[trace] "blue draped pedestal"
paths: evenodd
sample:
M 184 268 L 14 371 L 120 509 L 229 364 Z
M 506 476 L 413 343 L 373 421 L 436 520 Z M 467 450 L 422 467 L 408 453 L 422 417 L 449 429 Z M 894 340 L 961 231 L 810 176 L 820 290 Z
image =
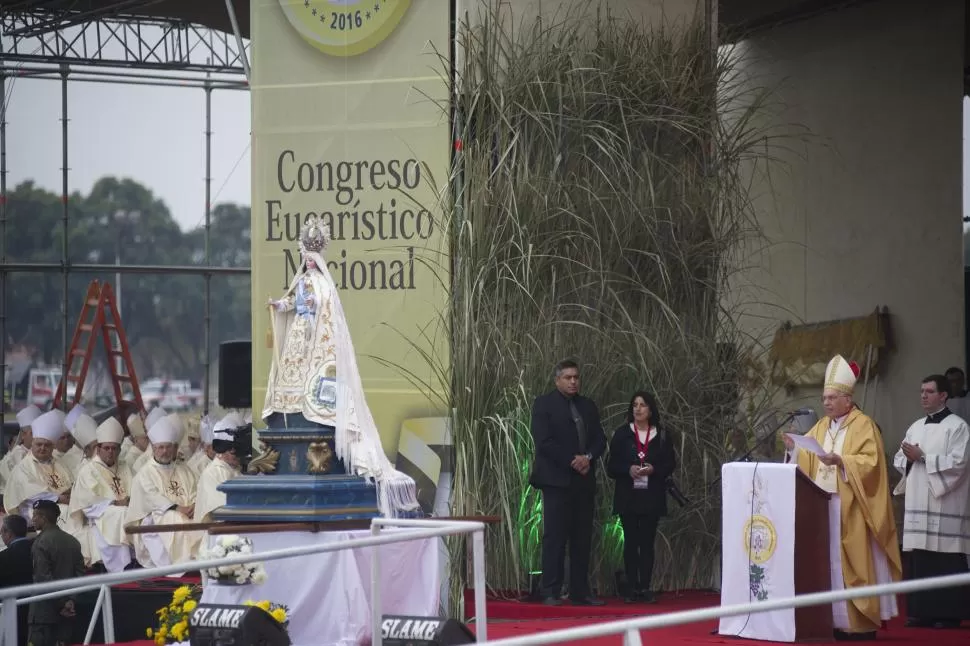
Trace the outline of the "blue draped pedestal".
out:
M 227 504 L 212 512 L 213 519 L 219 521 L 254 522 L 318 522 L 364 520 L 380 516 L 375 485 L 358 476 L 348 475 L 341 460 L 335 455 L 334 428 L 309 422 L 300 414 L 285 415 L 274 414 L 267 420 L 268 428 L 257 433 L 266 450 L 254 457 L 249 466 L 248 474 L 230 479 L 217 488 L 227 496 Z

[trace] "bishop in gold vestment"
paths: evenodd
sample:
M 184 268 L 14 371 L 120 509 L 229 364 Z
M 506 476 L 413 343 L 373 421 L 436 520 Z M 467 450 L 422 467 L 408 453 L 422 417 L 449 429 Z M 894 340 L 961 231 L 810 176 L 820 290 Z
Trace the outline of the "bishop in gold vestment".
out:
M 833 588 L 854 588 L 901 580 L 901 559 L 889 487 L 885 451 L 880 432 L 874 422 L 854 405 L 851 398 L 859 370 L 839 355 L 830 361 L 826 370 L 823 403 L 826 414 L 808 433 L 828 452 L 823 457 L 800 450 L 797 459 L 799 467 L 823 489 L 833 494 L 833 504 L 838 504 L 841 536 L 838 562 L 833 562 Z M 864 636 L 881 628 L 881 622 L 898 614 L 894 596 L 862 598 L 835 604 L 833 608 L 833 622 L 837 631 Z

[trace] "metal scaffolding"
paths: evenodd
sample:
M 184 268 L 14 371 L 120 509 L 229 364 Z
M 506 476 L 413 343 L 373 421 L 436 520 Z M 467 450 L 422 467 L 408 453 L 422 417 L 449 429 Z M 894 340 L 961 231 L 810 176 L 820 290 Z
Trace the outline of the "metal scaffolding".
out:
M 249 68 L 247 46 L 242 37 L 231 0 L 225 3 L 233 34 L 180 20 L 150 16 L 152 0 L 118 0 L 114 2 L 79 2 L 73 1 L 9 2 L 0 4 L 0 338 L 3 350 L 0 354 L 0 420 L 6 411 L 7 278 L 11 273 L 58 273 L 62 275 L 62 380 L 69 374 L 69 277 L 72 273 L 159 274 L 201 275 L 204 280 L 204 413 L 209 412 L 211 372 L 210 367 L 211 279 L 213 275 L 250 275 L 250 267 L 210 267 L 212 91 L 217 90 L 248 90 Z M 205 153 L 204 260 L 200 266 L 90 264 L 69 262 L 69 177 L 68 156 L 69 126 L 68 83 L 72 82 L 115 83 L 201 89 L 205 95 Z M 9 80 L 19 78 L 58 80 L 61 88 L 61 161 L 62 241 L 60 263 L 9 262 L 7 258 L 7 115 Z

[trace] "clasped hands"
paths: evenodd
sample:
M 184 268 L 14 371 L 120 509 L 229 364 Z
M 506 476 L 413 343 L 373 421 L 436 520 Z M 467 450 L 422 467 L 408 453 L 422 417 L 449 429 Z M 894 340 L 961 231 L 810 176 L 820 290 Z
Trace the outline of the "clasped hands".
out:
M 639 477 L 652 475 L 654 472 L 654 467 L 650 464 L 645 464 L 642 466 L 634 464 L 630 466 L 629 472 L 630 476 L 635 479 Z
M 569 466 L 582 475 L 586 475 L 590 469 L 590 462 L 585 455 L 576 455 Z
M 925 454 L 918 444 L 910 444 L 904 441 L 901 445 L 901 449 L 907 460 L 914 462 L 921 461 L 925 456 Z

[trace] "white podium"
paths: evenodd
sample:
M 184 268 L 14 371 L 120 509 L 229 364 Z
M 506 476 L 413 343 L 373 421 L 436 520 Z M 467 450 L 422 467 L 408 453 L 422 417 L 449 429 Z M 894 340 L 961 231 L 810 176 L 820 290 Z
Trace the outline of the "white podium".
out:
M 721 605 L 726 606 L 781 599 L 831 589 L 829 541 L 829 494 L 818 487 L 793 464 L 761 463 L 729 463 L 722 466 L 722 564 Z M 779 642 L 829 640 L 833 637 L 831 606 L 818 606 L 810 608 L 780 610 L 720 619 L 719 635 Z

